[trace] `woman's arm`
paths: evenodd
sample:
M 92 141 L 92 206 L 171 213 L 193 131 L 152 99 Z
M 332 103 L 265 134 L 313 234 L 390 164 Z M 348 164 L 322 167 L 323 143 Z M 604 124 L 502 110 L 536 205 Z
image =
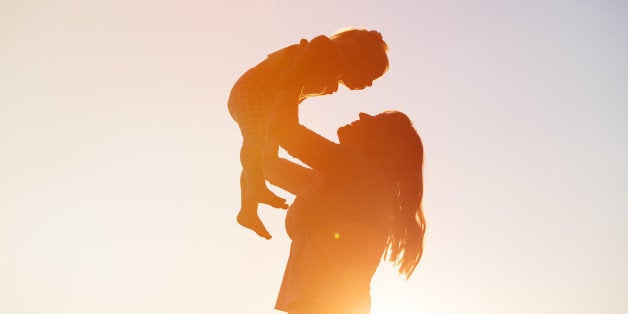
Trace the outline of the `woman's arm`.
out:
M 369 174 L 368 168 L 376 167 L 372 161 L 356 151 L 333 142 L 323 137 L 302 125 L 298 122 L 298 100 L 301 88 L 294 84 L 285 86 L 278 96 L 271 114 L 269 127 L 271 136 L 280 145 L 292 156 L 299 159 L 312 168 L 322 173 L 348 184 L 354 184 L 357 180 L 366 179 L 365 174 Z
M 273 157 L 271 160 L 266 160 L 264 168 L 264 174 L 266 179 L 272 184 L 283 189 L 288 192 L 294 195 L 298 195 L 300 194 L 311 185 L 318 176 L 315 170 L 305 167 L 285 159 L 277 157 Z

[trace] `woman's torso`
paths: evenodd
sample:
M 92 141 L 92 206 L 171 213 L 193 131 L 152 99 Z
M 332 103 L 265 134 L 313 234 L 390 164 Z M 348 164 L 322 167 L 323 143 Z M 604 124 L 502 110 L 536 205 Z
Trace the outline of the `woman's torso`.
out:
M 326 304 L 334 307 L 345 306 L 367 307 L 370 303 L 370 281 L 379 263 L 386 244 L 388 226 L 387 197 L 382 184 L 370 184 L 359 182 L 347 187 L 331 178 L 321 175 L 310 187 L 295 199 L 286 216 L 286 229 L 293 242 L 287 269 L 278 303 L 298 300 Z

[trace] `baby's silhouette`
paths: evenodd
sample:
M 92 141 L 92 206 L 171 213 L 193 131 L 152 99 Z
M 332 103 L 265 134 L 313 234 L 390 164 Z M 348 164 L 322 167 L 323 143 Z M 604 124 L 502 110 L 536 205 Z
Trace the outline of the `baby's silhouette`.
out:
M 388 70 L 387 46 L 379 32 L 360 29 L 348 29 L 327 37 L 323 35 L 318 36 L 309 41 L 302 39 L 299 44 L 292 45 L 272 53 L 263 61 L 243 74 L 232 88 L 228 102 L 229 112 L 239 126 L 243 137 L 240 158 L 243 169 L 240 180 L 241 188 L 241 208 L 237 217 L 238 223 L 267 239 L 272 238 L 257 214 L 258 203 L 264 203 L 277 208 L 288 208 L 286 201 L 269 190 L 264 179 L 263 167 L 265 156 L 277 155 L 277 146 L 268 135 L 268 121 L 274 102 L 285 86 L 297 86 L 301 88 L 299 103 L 308 97 L 331 94 L 337 92 L 339 82 L 352 90 L 362 89 L 372 85 L 372 81 L 384 74 Z

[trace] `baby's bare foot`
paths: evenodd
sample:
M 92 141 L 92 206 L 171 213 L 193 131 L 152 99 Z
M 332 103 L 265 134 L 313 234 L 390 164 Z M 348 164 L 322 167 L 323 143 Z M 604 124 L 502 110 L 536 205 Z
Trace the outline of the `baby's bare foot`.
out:
M 271 206 L 276 208 L 287 209 L 288 205 L 285 199 L 278 196 L 268 189 L 264 187 L 265 188 L 259 189 L 248 189 L 246 197 L 249 200 L 254 202 L 267 204 Z
M 266 239 L 271 239 L 272 237 L 263 224 L 259 217 L 255 214 L 251 213 L 247 214 L 243 212 L 240 212 L 237 217 L 237 222 L 244 227 L 249 229 L 253 231 L 258 235 Z

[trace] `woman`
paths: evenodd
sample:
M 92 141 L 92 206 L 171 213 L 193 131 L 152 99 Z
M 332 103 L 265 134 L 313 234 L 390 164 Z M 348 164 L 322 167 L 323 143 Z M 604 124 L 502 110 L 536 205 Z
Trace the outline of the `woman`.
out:
M 298 123 L 298 87 L 284 89 L 277 100 L 270 118 L 270 136 L 289 153 L 310 167 L 310 169 L 276 157 L 267 163 L 265 174 L 269 182 L 297 195 L 286 216 L 286 229 L 292 241 L 290 254 L 275 308 L 293 314 L 347 314 L 370 313 L 370 282 L 383 254 L 398 267 L 400 273 L 409 278 L 422 256 L 425 222 L 421 207 L 423 188 L 422 166 L 423 162 L 423 149 L 421 140 L 408 117 L 401 112 L 389 111 L 372 116 L 360 112 L 359 120 L 338 129 L 339 144 L 333 143 Z

